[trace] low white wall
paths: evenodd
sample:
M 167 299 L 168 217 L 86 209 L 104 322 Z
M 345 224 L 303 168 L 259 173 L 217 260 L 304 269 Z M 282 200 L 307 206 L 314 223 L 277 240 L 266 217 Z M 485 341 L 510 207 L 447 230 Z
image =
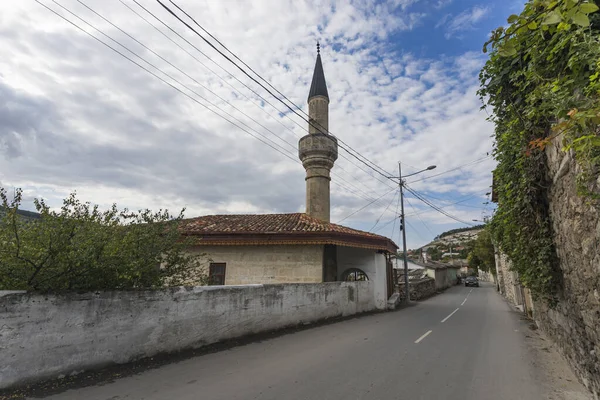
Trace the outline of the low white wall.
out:
M 195 348 L 233 338 L 321 320 L 334 317 L 347 316 L 376 309 L 374 298 L 375 282 L 335 282 L 314 284 L 286 284 L 212 287 L 176 288 L 157 290 L 88 293 L 84 294 L 44 295 L 23 293 L 0 296 L 0 389 L 37 380 L 116 363 L 124 363 L 144 357 L 191 348 Z
M 367 274 L 369 281 L 374 282 L 374 288 L 375 304 L 378 309 L 385 310 L 387 307 L 387 299 L 386 294 L 387 286 L 386 259 L 384 254 L 377 253 L 375 250 L 338 246 L 337 249 L 338 275 L 340 280 L 346 270 L 356 268 L 361 270 Z

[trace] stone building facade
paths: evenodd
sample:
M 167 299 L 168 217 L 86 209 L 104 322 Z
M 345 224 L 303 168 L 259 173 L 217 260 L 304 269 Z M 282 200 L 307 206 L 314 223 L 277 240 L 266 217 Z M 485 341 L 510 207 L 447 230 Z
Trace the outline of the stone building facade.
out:
M 210 245 L 194 247 L 193 252 L 205 254 L 210 263 L 225 263 L 224 285 L 240 285 L 253 284 L 259 282 L 264 284 L 275 283 L 315 283 L 323 281 L 323 257 L 325 245 L 275 245 L 219 246 Z
M 302 213 L 288 214 L 236 215 L 211 215 L 185 220 L 181 227 L 182 234 L 194 238 L 197 245 L 189 251 L 205 254 L 209 261 L 210 285 L 262 284 L 269 283 L 313 283 L 338 281 L 371 280 L 375 282 L 374 289 L 377 306 L 383 308 L 392 291 L 390 255 L 396 253 L 398 247 L 388 238 L 319 220 Z

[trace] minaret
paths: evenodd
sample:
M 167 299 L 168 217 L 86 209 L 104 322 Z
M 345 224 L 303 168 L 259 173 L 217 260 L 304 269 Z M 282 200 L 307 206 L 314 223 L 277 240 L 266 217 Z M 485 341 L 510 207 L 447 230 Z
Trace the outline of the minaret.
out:
M 299 142 L 299 157 L 306 171 L 306 214 L 330 223 L 330 172 L 338 155 L 338 145 L 336 139 L 328 133 L 328 112 L 329 98 L 320 55 L 320 46 L 317 42 L 317 57 L 308 99 L 309 117 L 309 134 L 301 138 Z

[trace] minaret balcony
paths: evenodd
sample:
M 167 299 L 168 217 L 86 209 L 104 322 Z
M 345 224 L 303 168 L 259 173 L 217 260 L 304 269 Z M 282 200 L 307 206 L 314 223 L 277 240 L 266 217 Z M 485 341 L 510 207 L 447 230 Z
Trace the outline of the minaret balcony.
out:
M 310 134 L 303 137 L 299 140 L 299 157 L 305 167 L 316 166 L 315 164 L 324 167 L 332 168 L 335 161 L 338 157 L 338 146 L 337 139 L 330 135 L 319 133 L 315 134 Z

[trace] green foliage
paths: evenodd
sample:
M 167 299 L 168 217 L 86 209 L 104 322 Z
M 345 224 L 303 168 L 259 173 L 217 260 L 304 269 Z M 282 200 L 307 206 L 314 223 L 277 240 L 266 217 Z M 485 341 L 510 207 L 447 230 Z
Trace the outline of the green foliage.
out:
M 563 135 L 565 149 L 572 149 L 583 171 L 578 179 L 580 192 L 593 198 L 593 180 L 597 175 L 600 162 L 600 144 L 597 127 L 600 122 L 600 78 L 600 15 L 597 1 L 579 0 L 529 0 L 520 16 L 514 15 L 509 18 L 509 27 L 496 29 L 484 47 L 484 51 L 491 50 L 489 59 L 480 75 L 481 88 L 479 93 L 485 105 L 492 109 L 494 115 L 490 118 L 496 125 L 494 154 L 498 164 L 494 174 L 495 186 L 498 193 L 498 209 L 491 223 L 494 238 L 511 260 L 523 283 L 536 295 L 553 300 L 559 287 L 559 277 L 548 208 L 545 148 L 554 136 Z
M 428 248 L 427 253 L 428 257 L 432 259 L 431 260 L 435 261 L 439 261 L 441 259 L 442 253 L 440 249 L 437 247 L 433 246 Z
M 495 252 L 489 227 L 486 227 L 486 229 L 482 230 L 472 244 L 472 248 L 468 254 L 467 259 L 470 266 L 494 274 L 496 273 L 495 264 Z
M 134 212 L 118 210 L 115 204 L 109 210 L 101 211 L 95 206 L 80 202 L 73 193 L 64 202 L 60 211 L 52 211 L 43 200 L 35 199 L 35 206 L 40 215 L 39 219 L 27 219 L 22 217 L 19 208 L 22 198 L 21 190 L 17 191 L 14 199 L 9 200 L 5 190 L 0 188 L 4 212 L 0 220 L 0 289 L 48 291 L 76 290 L 80 291 L 160 287 L 166 285 L 202 284 L 207 282 L 203 267 L 204 259 L 202 255 L 190 255 L 184 251 L 190 243 L 182 239 L 178 231 L 178 224 L 183 216 L 183 211 L 175 218 L 166 209 L 154 213 L 149 210 Z
M 460 245 L 464 248 L 458 251 L 459 255 L 458 258 L 462 259 L 466 259 L 472 250 L 475 241 L 473 240 L 472 240 L 462 244 Z

